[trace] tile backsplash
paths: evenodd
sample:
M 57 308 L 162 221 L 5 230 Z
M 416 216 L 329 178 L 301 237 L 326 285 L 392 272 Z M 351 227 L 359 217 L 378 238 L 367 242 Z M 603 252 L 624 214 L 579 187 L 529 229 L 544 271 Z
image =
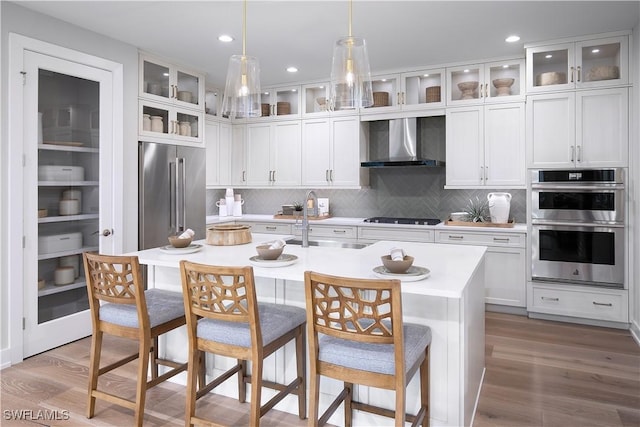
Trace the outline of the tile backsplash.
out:
M 463 211 L 471 199 L 486 199 L 488 193 L 493 191 L 508 192 L 512 194 L 510 217 L 521 223 L 526 222 L 526 189 L 504 190 L 450 190 L 444 189 L 445 179 L 445 168 L 402 167 L 400 168 L 375 168 L 370 170 L 370 187 L 357 190 L 333 189 L 315 189 L 317 196 L 329 198 L 331 215 L 341 217 L 360 217 L 383 216 L 406 217 L 424 217 L 446 219 L 450 212 Z M 303 200 L 308 189 L 238 189 L 234 193 L 241 194 L 244 201 L 243 212 L 253 214 L 274 214 L 281 210 L 281 205 Z M 224 190 L 207 190 L 207 215 L 217 215 L 218 210 L 214 203 L 224 196 Z

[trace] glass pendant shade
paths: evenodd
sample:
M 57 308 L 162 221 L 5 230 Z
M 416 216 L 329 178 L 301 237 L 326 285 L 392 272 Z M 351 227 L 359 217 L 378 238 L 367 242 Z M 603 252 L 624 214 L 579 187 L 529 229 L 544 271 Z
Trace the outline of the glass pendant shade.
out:
M 242 55 L 233 55 L 229 61 L 227 77 L 222 105 L 222 115 L 231 118 L 240 118 L 261 117 L 260 68 L 258 58 Z
M 373 96 L 369 63 L 365 39 L 349 36 L 338 39 L 334 48 L 331 76 L 330 94 L 332 109 L 337 110 L 364 108 L 373 106 Z

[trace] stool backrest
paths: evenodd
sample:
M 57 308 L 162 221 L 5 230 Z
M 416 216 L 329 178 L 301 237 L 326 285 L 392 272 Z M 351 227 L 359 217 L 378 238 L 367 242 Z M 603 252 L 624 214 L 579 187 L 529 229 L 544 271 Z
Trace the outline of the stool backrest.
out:
M 85 252 L 83 258 L 90 308 L 95 322 L 99 320 L 100 301 L 116 304 L 136 305 L 138 316 L 138 325 L 149 328 L 149 320 L 145 298 L 142 276 L 137 256 L 122 256 L 104 255 Z
M 399 280 L 356 279 L 329 275 L 308 271 L 305 274 L 305 290 L 307 309 L 307 322 L 309 326 L 309 338 L 317 350 L 317 334 L 319 333 L 353 341 L 381 344 L 395 344 L 396 350 L 402 354 L 403 346 L 401 288 Z
M 194 263 L 183 260 L 180 265 L 187 323 L 191 322 L 196 323 L 198 317 L 202 317 L 222 321 L 247 323 L 251 325 L 252 341 L 258 343 L 262 342 L 255 290 L 253 268 L 249 266 L 240 267 L 218 266 Z

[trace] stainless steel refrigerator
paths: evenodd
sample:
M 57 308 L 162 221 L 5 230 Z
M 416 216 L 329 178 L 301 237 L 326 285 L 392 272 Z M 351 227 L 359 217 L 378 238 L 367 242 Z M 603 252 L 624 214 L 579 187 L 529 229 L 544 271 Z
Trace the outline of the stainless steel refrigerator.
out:
M 190 227 L 195 233 L 194 240 L 205 238 L 206 219 L 205 158 L 205 149 L 139 141 L 139 250 L 168 245 L 168 236 L 178 234 Z

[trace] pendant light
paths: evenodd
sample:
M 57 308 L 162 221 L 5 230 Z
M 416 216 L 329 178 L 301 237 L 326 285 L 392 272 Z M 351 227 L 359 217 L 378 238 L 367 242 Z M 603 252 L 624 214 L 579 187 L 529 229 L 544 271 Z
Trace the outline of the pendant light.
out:
M 260 71 L 258 59 L 254 57 L 246 56 L 246 12 L 247 0 L 244 0 L 243 6 L 242 51 L 242 55 L 232 55 L 229 61 L 228 71 L 222 105 L 222 115 L 231 118 L 238 118 L 261 117 L 260 75 Z
M 330 100 L 330 106 L 335 110 L 365 108 L 373 105 L 373 96 L 369 63 L 365 39 L 352 36 L 352 0 L 349 0 L 348 13 L 349 24 L 348 29 L 348 35 L 337 40 L 334 47 L 331 75 Z

